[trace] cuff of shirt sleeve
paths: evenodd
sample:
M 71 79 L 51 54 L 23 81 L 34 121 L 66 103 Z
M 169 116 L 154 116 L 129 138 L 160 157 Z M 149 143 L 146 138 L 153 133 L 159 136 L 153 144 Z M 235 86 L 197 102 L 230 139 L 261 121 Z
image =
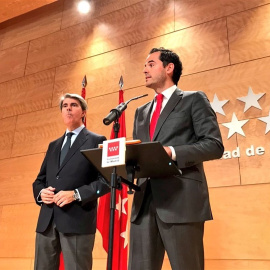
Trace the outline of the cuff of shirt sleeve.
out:
M 170 146 L 167 146 L 171 149 L 172 155 L 172 157 L 171 157 L 173 161 L 176 161 L 176 153 L 174 147 Z
M 78 190 L 79 189 L 75 189 L 78 195 L 79 199 L 77 200 L 82 201 L 80 194 Z
M 42 199 L 41 198 L 41 193 L 43 189 L 39 192 L 39 193 L 36 199 L 37 202 L 39 203 L 43 203 Z

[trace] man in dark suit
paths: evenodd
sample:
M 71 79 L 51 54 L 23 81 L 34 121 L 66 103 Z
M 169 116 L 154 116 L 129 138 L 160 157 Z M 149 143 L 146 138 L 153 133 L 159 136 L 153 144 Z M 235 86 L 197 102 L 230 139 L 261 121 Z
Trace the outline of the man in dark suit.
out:
M 97 148 L 106 138 L 88 131 L 83 124 L 87 108 L 87 103 L 83 98 L 75 94 L 65 94 L 60 103 L 63 121 L 67 128 L 65 135 L 50 143 L 44 160 L 37 178 L 33 184 L 33 191 L 36 202 L 41 208 L 36 231 L 35 270 L 59 270 L 59 257 L 62 250 L 64 260 L 65 270 L 87 270 L 92 269 L 92 251 L 94 243 L 96 224 L 97 198 L 109 191 L 109 187 L 103 178 L 99 175 L 97 171 L 81 153 L 80 150 L 85 149 Z
M 165 251 L 166 249 L 171 266 L 173 270 L 204 270 L 204 255 L 203 244 L 204 222 L 212 219 L 212 215 L 209 200 L 208 189 L 203 167 L 204 161 L 220 158 L 224 150 L 220 132 L 216 117 L 205 94 L 201 92 L 185 92 L 177 88 L 177 84 L 182 72 L 182 64 L 177 54 L 163 48 L 153 48 L 146 60 L 144 71 L 146 83 L 146 87 L 152 88 L 155 92 L 156 96 L 154 100 L 142 106 L 136 110 L 133 134 L 134 139 L 139 139 L 143 142 L 158 141 L 162 144 L 165 150 L 182 172 L 181 176 L 151 179 L 138 179 L 138 184 L 142 190 L 135 193 L 133 203 L 131 217 L 129 270 L 161 270 Z

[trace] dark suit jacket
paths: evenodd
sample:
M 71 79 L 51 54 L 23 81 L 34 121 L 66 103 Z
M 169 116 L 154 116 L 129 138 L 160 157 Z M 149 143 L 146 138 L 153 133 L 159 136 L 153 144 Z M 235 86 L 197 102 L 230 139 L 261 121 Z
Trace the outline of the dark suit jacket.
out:
M 163 110 L 158 121 L 153 139 L 153 141 L 159 141 L 164 146 L 173 146 L 176 153 L 176 165 L 182 171 L 182 175 L 178 177 L 171 177 L 156 179 L 150 179 L 151 188 L 153 196 L 153 200 L 159 217 L 163 222 L 170 223 L 178 223 L 199 222 L 212 219 L 212 215 L 209 201 L 209 197 L 207 184 L 203 166 L 204 161 L 220 158 L 224 150 L 220 132 L 215 114 L 206 96 L 203 92 L 193 92 L 183 91 L 176 89 Z M 150 115 L 153 105 L 153 101 L 137 109 L 135 116 L 133 135 L 134 139 L 139 139 L 143 142 L 150 141 L 149 132 Z M 138 183 L 141 188 L 141 192 L 135 192 L 132 209 L 131 222 L 134 222 L 138 216 L 142 204 L 147 183 L 146 179 L 139 179 Z
M 97 198 L 109 191 L 109 187 L 103 178 L 99 175 L 97 171 L 85 157 L 81 154 L 80 150 L 85 149 L 97 148 L 99 144 L 107 139 L 103 136 L 98 135 L 89 131 L 84 128 L 79 134 L 74 142 L 60 168 L 59 165 L 59 159 L 64 136 L 50 143 L 44 160 L 37 178 L 33 184 L 33 191 L 37 204 L 41 205 L 41 208 L 36 231 L 41 232 L 45 231 L 53 217 L 57 228 L 61 233 L 93 234 L 96 230 L 96 222 Z M 56 187 L 55 194 L 61 190 L 71 190 L 78 189 L 82 200 L 81 202 L 75 201 L 61 208 L 54 204 L 46 205 L 38 202 L 37 198 L 41 190 L 49 186 Z

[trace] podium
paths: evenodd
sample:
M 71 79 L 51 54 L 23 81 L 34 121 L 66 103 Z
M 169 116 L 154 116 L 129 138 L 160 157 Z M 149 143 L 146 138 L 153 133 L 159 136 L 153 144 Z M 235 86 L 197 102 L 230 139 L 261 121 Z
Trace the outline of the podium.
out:
M 139 192 L 140 188 L 134 184 L 134 178 L 147 178 L 145 177 L 157 178 L 166 177 L 174 175 L 180 175 L 181 171 L 177 168 L 175 164 L 167 154 L 162 145 L 158 142 L 146 142 L 148 143 L 130 144 L 126 144 L 126 148 L 125 165 L 122 165 L 110 167 L 102 167 L 102 149 L 97 149 L 81 150 L 81 152 L 94 166 L 99 172 L 111 185 L 110 222 L 109 244 L 108 253 L 108 259 L 107 270 L 112 270 L 112 264 L 113 242 L 114 218 L 116 189 L 121 189 L 121 183 L 126 184 L 129 188 L 129 194 L 132 193 L 132 189 Z
M 126 164 L 124 165 L 117 166 L 117 175 L 125 179 L 129 179 L 127 169 L 128 166 L 132 166 L 134 170 L 134 178 L 146 178 L 144 177 L 158 178 L 181 174 L 181 171 L 177 168 L 175 164 L 167 154 L 160 142 L 146 142 L 148 143 L 143 143 L 126 145 Z M 102 149 L 91 149 L 89 150 L 81 150 L 82 154 L 90 161 L 105 179 L 110 182 L 112 170 L 112 167 L 108 167 L 104 168 L 101 167 L 102 153 Z

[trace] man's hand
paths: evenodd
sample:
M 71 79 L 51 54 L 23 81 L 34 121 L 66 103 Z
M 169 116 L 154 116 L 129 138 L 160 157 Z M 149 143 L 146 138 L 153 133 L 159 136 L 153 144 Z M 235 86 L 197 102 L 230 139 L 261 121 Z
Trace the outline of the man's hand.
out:
M 169 157 L 172 158 L 172 152 L 170 148 L 170 147 L 167 146 L 163 146 L 165 151 L 166 151 Z
M 48 204 L 50 204 L 54 202 L 54 194 L 55 188 L 54 188 L 50 186 L 50 187 L 42 189 L 40 195 L 41 198 L 43 203 Z
M 54 200 L 53 200 L 55 204 L 56 204 L 60 207 L 64 207 L 63 206 L 68 204 L 74 201 L 75 200 L 73 196 L 74 192 L 73 190 L 71 191 L 60 191 L 54 196 Z

